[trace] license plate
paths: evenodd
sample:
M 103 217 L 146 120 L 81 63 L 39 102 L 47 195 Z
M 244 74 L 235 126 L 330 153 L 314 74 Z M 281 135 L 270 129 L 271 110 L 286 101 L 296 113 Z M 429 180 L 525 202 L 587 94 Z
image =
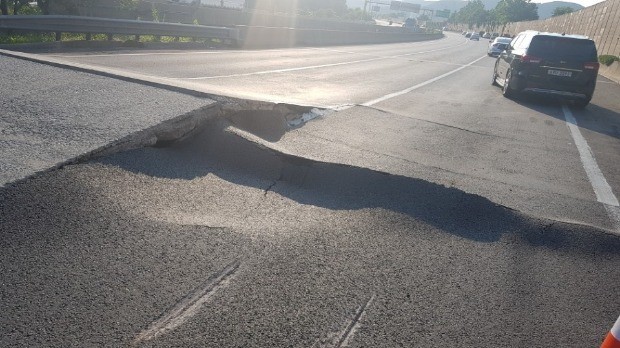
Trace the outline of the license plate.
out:
M 572 72 L 568 71 L 550 70 L 548 70 L 548 74 L 550 75 L 566 77 L 570 77 L 572 76 Z

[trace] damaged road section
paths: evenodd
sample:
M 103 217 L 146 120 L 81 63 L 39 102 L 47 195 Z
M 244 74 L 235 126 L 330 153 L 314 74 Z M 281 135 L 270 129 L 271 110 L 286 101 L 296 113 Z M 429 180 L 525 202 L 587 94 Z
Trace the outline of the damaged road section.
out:
M 248 109 L 257 104 L 222 103 L 221 115 L 207 120 L 180 141 L 159 140 L 160 145 L 125 151 L 50 172 L 0 190 L 0 271 L 3 275 L 0 290 L 6 300 L 0 302 L 0 346 L 70 346 L 211 347 L 345 347 L 397 347 L 401 346 L 444 347 L 446 342 L 474 347 L 496 347 L 498 340 L 515 340 L 522 346 L 590 346 L 598 342 L 618 313 L 608 305 L 616 299 L 620 284 L 608 281 L 620 277 L 620 238 L 596 229 L 535 218 L 498 205 L 484 197 L 418 178 L 307 158 L 278 149 L 278 132 L 259 133 Z M 308 112 L 301 108 L 263 105 L 262 118 L 286 129 L 286 120 Z
M 288 122 L 294 122 L 297 126 L 299 121 L 309 117 L 310 108 L 229 99 L 201 94 L 194 95 L 110 78 L 3 56 L 0 62 L 0 69 L 5 73 L 0 84 L 3 92 L 0 99 L 0 186 L 8 185 L 40 173 L 96 157 L 146 146 L 163 146 L 192 134 L 207 120 L 229 114 L 235 114 L 230 122 L 272 141 L 289 127 Z M 264 119 L 274 114 L 280 115 L 277 123 L 263 123 Z M 253 113 L 252 121 L 246 117 L 248 113 Z
M 2 56 L 0 66 L 3 76 L 0 80 L 0 87 L 3 91 L 0 99 L 0 186 L 27 178 L 34 174 L 87 158 L 94 154 L 115 146 L 119 143 L 128 143 L 133 135 L 148 136 L 141 130 L 154 129 L 161 124 L 172 125 L 187 119 L 195 120 L 199 113 L 214 107 L 216 101 L 204 96 L 195 96 L 72 70 L 64 69 L 10 57 Z

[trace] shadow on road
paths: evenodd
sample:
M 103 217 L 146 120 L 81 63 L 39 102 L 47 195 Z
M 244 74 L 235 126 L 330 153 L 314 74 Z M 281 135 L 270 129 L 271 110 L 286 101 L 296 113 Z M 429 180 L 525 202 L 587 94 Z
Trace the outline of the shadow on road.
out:
M 616 253 L 620 252 L 620 238 L 593 228 L 533 219 L 515 211 L 496 204 L 486 198 L 457 189 L 414 178 L 375 171 L 370 169 L 339 164 L 320 162 L 282 153 L 247 140 L 227 130 L 225 124 L 214 125 L 189 141 L 166 149 L 137 150 L 142 153 L 128 152 L 102 159 L 101 163 L 120 167 L 133 172 L 155 177 L 188 180 L 212 174 L 232 183 L 263 189 L 266 194 L 276 193 L 302 204 L 312 205 L 335 210 L 355 210 L 371 208 L 379 208 L 401 213 L 457 236 L 480 242 L 496 242 L 506 235 L 526 240 L 529 244 L 553 248 L 567 248 L 585 252 L 606 251 Z
M 565 123 L 565 117 L 561 109 L 563 104 L 566 103 L 577 120 L 579 127 L 601 134 L 620 139 L 620 115 L 616 111 L 591 103 L 583 109 L 576 108 L 571 102 L 564 101 L 558 98 L 534 95 L 522 95 L 513 100 L 523 106 L 557 119 Z

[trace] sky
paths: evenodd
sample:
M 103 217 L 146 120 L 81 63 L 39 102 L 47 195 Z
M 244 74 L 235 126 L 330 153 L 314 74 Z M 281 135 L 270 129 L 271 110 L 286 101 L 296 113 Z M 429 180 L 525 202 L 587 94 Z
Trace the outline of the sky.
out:
M 563 1 L 576 3 L 581 5 L 585 7 L 589 7 L 605 0 L 561 0 Z M 555 0 L 534 0 L 531 2 L 536 3 L 545 3 L 550 2 Z
M 585 7 L 591 6 L 605 0 L 560 0 L 562 1 L 571 2 L 579 4 Z M 227 6 L 236 7 L 242 7 L 244 0 L 224 0 L 224 2 Z M 347 4 L 351 7 L 363 7 L 364 0 L 347 0 Z M 202 0 L 202 4 L 208 4 L 219 5 L 221 0 Z M 533 3 L 544 3 L 553 1 L 555 0 L 532 0 Z M 409 2 L 417 2 L 419 1 L 407 0 L 402 1 Z M 387 2 L 389 0 L 380 0 L 383 2 Z M 429 0 L 427 1 L 433 1 Z

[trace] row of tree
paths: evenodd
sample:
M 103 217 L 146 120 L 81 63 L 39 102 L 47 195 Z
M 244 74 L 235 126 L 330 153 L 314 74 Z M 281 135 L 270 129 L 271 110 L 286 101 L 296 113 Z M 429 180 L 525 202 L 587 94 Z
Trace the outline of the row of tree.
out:
M 529 0 L 501 0 L 494 9 L 486 10 L 481 0 L 471 0 L 460 10 L 452 14 L 449 22 L 454 23 L 466 24 L 471 28 L 475 26 L 479 27 L 484 26 L 494 28 L 510 22 L 514 22 L 535 20 L 539 19 L 538 12 L 538 6 Z M 553 16 L 561 15 L 573 12 L 572 7 L 558 7 L 553 11 Z
M 471 0 L 460 10 L 452 15 L 449 22 L 467 24 L 471 27 L 476 26 L 490 26 L 494 27 L 505 23 L 538 19 L 537 5 L 527 0 L 501 0 L 494 9 L 486 10 L 481 0 Z M 349 19 L 363 19 L 364 15 L 360 9 L 348 9 L 346 0 L 245 0 L 245 8 L 249 9 L 266 10 L 272 12 L 304 14 L 309 14 L 324 17 L 337 17 Z M 0 0 L 0 11 L 2 15 L 17 14 L 24 11 L 32 0 Z M 63 4 L 77 6 L 76 2 L 82 4 L 90 0 L 36 0 L 39 11 L 43 14 L 49 14 L 51 1 L 55 1 L 57 7 Z M 116 0 L 117 5 L 121 8 L 126 9 L 134 7 L 139 0 Z M 557 7 L 553 15 L 559 15 L 572 12 L 571 7 Z
M 295 14 L 301 14 L 312 15 L 322 17 L 336 17 L 350 19 L 362 19 L 363 13 L 358 9 L 353 10 L 348 8 L 345 0 L 299 0 L 295 1 L 287 0 L 245 0 L 245 8 L 273 12 Z M 49 14 L 51 2 L 54 1 L 54 10 L 69 13 L 75 12 L 75 8 L 92 5 L 104 1 L 122 9 L 128 9 L 135 8 L 140 0 L 36 0 L 38 7 L 38 11 L 43 14 Z M 0 11 L 2 15 L 28 13 L 29 3 L 34 0 L 0 0 Z M 223 6 L 224 1 L 221 1 Z
M 494 9 L 486 10 L 481 0 L 470 0 L 465 6 L 451 16 L 450 22 L 455 23 L 467 24 L 471 28 L 475 26 L 485 26 L 494 27 L 511 22 L 534 20 L 539 18 L 537 5 L 528 0 L 501 0 Z
M 29 3 L 33 0 L 0 0 L 0 14 L 7 15 L 11 13 L 15 15 L 19 13 L 24 9 L 29 7 Z M 49 2 L 52 0 L 36 0 L 39 9 L 44 12 L 46 11 L 49 12 Z

